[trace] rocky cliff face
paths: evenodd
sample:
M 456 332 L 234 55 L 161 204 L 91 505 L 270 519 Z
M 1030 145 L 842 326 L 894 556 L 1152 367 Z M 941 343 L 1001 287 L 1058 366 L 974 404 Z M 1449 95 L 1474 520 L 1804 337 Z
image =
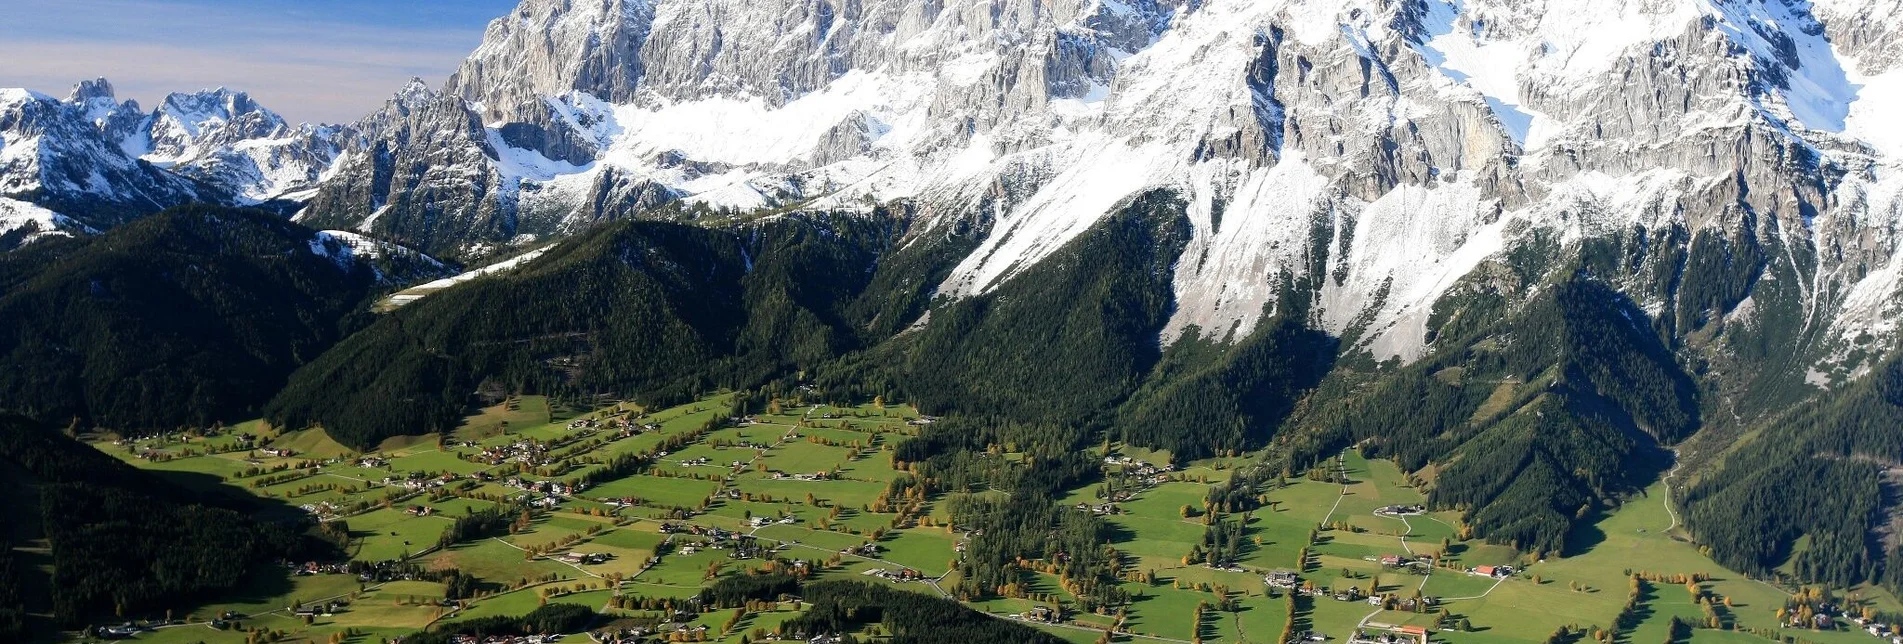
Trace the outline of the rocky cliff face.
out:
M 332 176 L 295 218 L 308 225 L 351 229 L 435 249 L 452 249 L 466 240 L 506 239 L 513 227 L 512 210 L 501 203 L 500 184 L 504 179 L 496 169 L 496 151 L 476 113 L 461 99 L 436 92 L 418 81 L 405 88 L 379 110 L 355 125 L 361 134 L 352 141 Z
M 453 219 L 457 232 L 413 239 L 474 254 L 642 211 L 669 200 L 740 210 L 783 207 L 855 209 L 893 201 L 914 204 L 927 222 L 978 219 L 992 232 L 940 289 L 953 297 L 980 293 L 1044 258 L 1133 195 L 1160 186 L 1183 196 L 1196 230 L 1175 276 L 1178 304 L 1164 341 L 1193 325 L 1218 336 L 1248 333 L 1292 280 L 1318 302 L 1314 322 L 1380 358 L 1422 356 L 1435 304 L 1517 250 L 1552 243 L 1558 253 L 1591 239 L 1626 239 L 1638 249 L 1616 281 L 1675 330 L 1763 329 L 1814 365 L 1818 385 L 1857 373 L 1860 348 L 1888 346 L 1899 280 L 1895 162 L 1903 137 L 1880 116 L 1903 100 L 1893 2 L 1760 0 L 1332 0 L 1328 2 L 1131 0 L 892 2 L 529 0 L 495 23 L 440 99 L 456 123 L 449 147 L 368 133 L 377 156 L 427 158 L 410 173 L 456 168 L 458 187 L 431 180 L 341 209 L 322 197 L 308 211 L 333 223 L 402 228 Z M 362 160 L 324 189 L 329 195 L 376 183 L 375 165 Z M 1726 266 L 1721 284 L 1687 272 L 1704 261 Z

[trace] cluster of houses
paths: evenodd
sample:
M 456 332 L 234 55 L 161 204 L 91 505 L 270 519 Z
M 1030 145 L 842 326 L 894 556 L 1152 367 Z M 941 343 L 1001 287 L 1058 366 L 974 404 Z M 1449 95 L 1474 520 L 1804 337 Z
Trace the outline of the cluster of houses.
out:
M 797 517 L 790 515 L 776 519 L 771 517 L 761 516 L 754 516 L 749 519 L 750 527 L 759 528 L 774 524 L 791 525 L 798 522 Z
M 562 637 L 558 635 L 534 635 L 522 636 L 500 635 L 456 635 L 451 641 L 455 644 L 546 644 L 559 641 Z M 401 639 L 394 640 L 396 644 L 401 644 Z
M 1832 628 L 1834 624 L 1834 617 L 1826 612 L 1820 611 L 1811 615 L 1808 622 L 1801 616 L 1794 613 L 1790 616 L 1788 625 L 1794 628 L 1813 628 L 1822 630 Z
M 1318 586 L 1306 591 L 1306 594 L 1314 596 L 1328 596 L 1337 601 L 1348 602 L 1362 601 L 1370 598 L 1358 587 L 1350 586 L 1345 589 L 1333 591 Z
M 1412 612 L 1418 609 L 1427 609 L 1438 605 L 1439 600 L 1430 596 L 1424 596 L 1417 598 L 1413 597 L 1399 598 L 1395 599 L 1394 610 L 1405 612 Z M 1370 604 L 1379 605 L 1384 604 L 1383 597 L 1370 597 Z
M 659 425 L 638 423 L 631 419 L 623 418 L 612 418 L 602 419 L 594 417 L 583 417 L 574 420 L 567 424 L 567 428 L 573 430 L 586 430 L 583 435 L 602 429 L 610 429 L 621 430 L 621 437 L 626 437 L 645 431 L 659 430 Z
M 562 482 L 550 480 L 531 480 L 518 477 L 512 477 L 501 482 L 505 486 L 535 494 L 540 494 L 555 497 L 569 497 L 585 489 L 585 485 L 570 485 Z
M 440 488 L 453 482 L 458 478 L 456 474 L 447 472 L 439 476 L 431 477 L 422 472 L 413 472 L 404 478 L 386 477 L 380 481 L 383 486 L 398 487 L 412 491 L 422 491 Z
M 860 545 L 846 548 L 839 551 L 841 555 L 868 557 L 877 557 L 880 553 L 882 549 L 878 544 L 869 542 Z
M 315 603 L 297 606 L 292 608 L 292 613 L 298 617 L 330 616 L 348 606 L 348 602 L 340 600 L 335 600 L 320 604 Z
M 1168 474 L 1175 471 L 1175 467 L 1170 464 L 1152 464 L 1142 460 L 1122 455 L 1110 455 L 1104 457 L 1104 464 L 1114 466 L 1122 466 L 1132 473 L 1145 485 L 1157 485 L 1168 481 Z
M 313 561 L 299 563 L 287 561 L 281 563 L 296 576 L 311 576 L 321 574 L 343 574 L 348 572 L 348 567 L 346 563 L 331 563 L 323 564 Z
M 766 556 L 774 550 L 763 545 L 756 538 L 746 535 L 733 535 L 727 532 L 725 537 L 712 541 L 688 543 L 679 547 L 678 553 L 683 556 L 690 556 L 699 553 L 702 549 L 727 551 L 729 559 L 750 559 Z
M 881 569 L 868 570 L 861 574 L 877 577 L 891 582 L 905 582 L 924 581 L 925 577 L 917 571 L 907 568 L 897 570 Z
M 296 453 L 295 451 L 287 448 L 279 448 L 265 447 L 257 450 L 259 452 L 267 456 L 284 458 L 293 457 Z
M 1080 502 L 1074 507 L 1080 511 L 1086 511 L 1090 512 L 1094 515 L 1101 516 L 1120 514 L 1121 510 L 1116 504 L 1110 502 L 1094 504 Z
M 1903 632 L 1892 630 L 1889 625 L 1858 616 L 1850 618 L 1851 622 L 1860 627 L 1868 634 L 1879 639 L 1887 639 L 1890 644 L 1903 644 Z
M 1375 514 L 1381 516 L 1415 516 L 1425 514 L 1425 508 L 1420 505 L 1389 505 L 1375 510 Z
M 772 479 L 777 480 L 818 481 L 824 481 L 832 479 L 829 472 L 822 471 L 809 474 L 801 473 L 787 473 L 772 469 L 769 473 Z
M 339 508 L 329 501 L 301 504 L 300 509 L 317 517 L 321 520 L 327 520 L 336 516 L 339 512 Z
M 1429 560 L 1408 555 L 1394 554 L 1385 554 L 1378 557 L 1369 557 L 1365 560 L 1378 562 L 1385 568 L 1419 567 L 1426 568 L 1432 565 Z
M 1339 601 L 1350 602 L 1367 600 L 1370 604 L 1382 604 L 1383 596 L 1368 596 L 1362 589 L 1352 586 L 1339 590 L 1333 590 L 1318 586 L 1302 587 L 1300 577 L 1293 571 L 1282 569 L 1270 572 L 1264 578 L 1264 582 L 1269 588 L 1301 593 L 1307 596 L 1327 596 Z M 1408 599 L 1408 610 L 1412 610 L 1412 599 Z
M 132 622 L 126 622 L 120 625 L 103 627 L 96 630 L 94 634 L 105 639 L 123 639 L 132 638 L 142 631 L 151 630 L 146 626 Z
M 1025 612 L 1011 615 L 1014 619 L 1043 623 L 1056 624 L 1063 622 L 1063 615 L 1062 610 L 1048 606 L 1038 605 Z
M 691 524 L 664 522 L 659 526 L 658 531 L 663 534 L 676 534 L 702 536 L 717 540 L 722 540 L 734 538 L 741 535 L 737 533 L 719 528 Z
M 478 452 L 475 458 L 492 466 L 498 466 L 508 462 L 518 462 L 533 466 L 547 465 L 549 460 L 547 446 L 535 441 L 521 440 L 509 444 L 485 448 Z
M 577 565 L 596 565 L 605 563 L 611 559 L 611 555 L 604 553 L 584 553 L 570 551 L 556 556 L 557 560 L 567 563 Z
M 1401 625 L 1378 630 L 1358 630 L 1349 638 L 1349 644 L 1428 644 L 1429 632 L 1425 627 L 1406 625 Z
M 753 536 L 719 528 L 688 524 L 681 524 L 669 522 L 661 524 L 659 531 L 664 534 L 675 535 L 689 535 L 704 537 L 707 541 L 698 541 L 680 546 L 676 552 L 684 556 L 696 554 L 703 549 L 728 551 L 728 557 L 735 559 L 748 559 L 767 556 L 773 549 L 763 545 Z

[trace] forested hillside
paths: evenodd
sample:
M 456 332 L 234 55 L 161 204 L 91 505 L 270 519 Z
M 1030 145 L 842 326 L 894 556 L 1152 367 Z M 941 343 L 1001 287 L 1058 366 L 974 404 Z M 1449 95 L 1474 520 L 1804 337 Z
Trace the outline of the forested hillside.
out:
M 387 315 L 298 372 L 265 411 L 273 423 L 293 427 L 321 425 L 344 444 L 365 447 L 391 436 L 453 429 L 480 393 L 544 393 L 578 399 L 601 395 L 676 402 L 717 387 L 748 387 L 834 357 L 858 345 L 859 333 L 846 320 L 844 307 L 866 286 L 878 254 L 892 234 L 881 220 L 788 217 L 736 230 L 648 221 L 616 223 L 562 244 L 521 271 L 460 286 Z
M 1318 462 L 1345 444 L 1366 442 L 1371 453 L 1396 459 L 1408 472 L 1433 466 L 1432 504 L 1466 509 L 1474 532 L 1491 540 L 1541 552 L 1562 552 L 1573 520 L 1586 517 L 1650 481 L 1665 460 L 1657 444 L 1681 439 L 1697 428 L 1696 391 L 1650 329 L 1632 321 L 1643 319 L 1622 295 L 1583 273 L 1572 273 L 1546 285 L 1534 299 L 1516 310 L 1502 304 L 1499 293 L 1478 291 L 1444 328 L 1434 356 L 1396 370 L 1349 366 L 1335 373 L 1310 401 L 1309 410 L 1292 421 L 1294 431 L 1287 459 L 1300 470 Z
M 252 508 L 221 508 L 44 426 L 16 417 L 0 417 L 0 465 L 28 481 L 23 493 L 39 496 L 27 514 L 9 518 L 36 525 L 51 547 L 51 583 L 41 586 L 50 598 L 0 597 L 10 601 L 47 603 L 60 623 L 71 626 L 95 616 L 125 615 L 177 606 L 240 586 L 257 567 L 285 558 L 320 555 L 322 543 L 299 534 L 301 524 L 257 520 Z M 0 620 L 12 613 L 7 606 L 0 606 Z M 23 585 L 9 589 L 21 593 Z
M 1810 401 L 1772 419 L 1762 430 L 1728 453 L 1716 467 L 1684 492 L 1689 524 L 1700 541 L 1709 545 L 1714 557 L 1726 565 L 1756 575 L 1772 575 L 1787 559 L 1796 578 L 1842 585 L 1878 578 L 1892 588 L 1903 588 L 1903 562 L 1892 540 L 1887 558 L 1880 535 L 1892 534 L 1896 513 L 1893 485 L 1903 459 L 1903 363 L 1893 357 L 1863 380 Z
M 377 271 L 368 263 L 336 259 L 315 232 L 266 213 L 207 206 L 187 206 L 144 218 L 100 236 L 75 239 L 51 238 L 0 256 L 0 409 L 64 426 L 71 423 L 137 433 L 252 418 L 296 367 L 313 359 L 364 321 L 359 317 L 367 297 L 378 288 Z

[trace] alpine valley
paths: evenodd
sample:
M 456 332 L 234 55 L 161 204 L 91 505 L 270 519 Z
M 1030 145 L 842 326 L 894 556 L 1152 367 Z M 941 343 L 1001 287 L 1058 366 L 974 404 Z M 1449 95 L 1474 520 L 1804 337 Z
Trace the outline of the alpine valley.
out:
M 1900 0 L 522 0 L 440 86 L 415 79 L 354 124 L 294 125 L 237 90 L 171 94 L 149 112 L 93 79 L 63 97 L 0 88 L 0 444 L 11 559 L 0 559 L 0 639 L 432 642 L 555 632 L 593 641 L 1277 641 L 1889 642 L 1903 618 L 1903 24 Z

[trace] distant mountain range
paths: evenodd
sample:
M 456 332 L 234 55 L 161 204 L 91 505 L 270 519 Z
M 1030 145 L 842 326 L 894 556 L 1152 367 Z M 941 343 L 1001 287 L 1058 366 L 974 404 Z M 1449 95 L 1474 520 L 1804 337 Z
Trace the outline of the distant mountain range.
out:
M 118 102 L 109 81 L 99 79 L 80 83 L 65 100 L 25 90 L 0 90 L 0 218 L 0 233 L 17 238 L 63 231 L 93 232 L 172 206 L 195 202 L 259 205 L 298 197 L 297 192 L 313 189 L 347 142 L 349 129 L 332 126 L 291 125 L 241 92 L 222 89 L 167 96 L 159 107 L 147 113 L 134 101 Z

